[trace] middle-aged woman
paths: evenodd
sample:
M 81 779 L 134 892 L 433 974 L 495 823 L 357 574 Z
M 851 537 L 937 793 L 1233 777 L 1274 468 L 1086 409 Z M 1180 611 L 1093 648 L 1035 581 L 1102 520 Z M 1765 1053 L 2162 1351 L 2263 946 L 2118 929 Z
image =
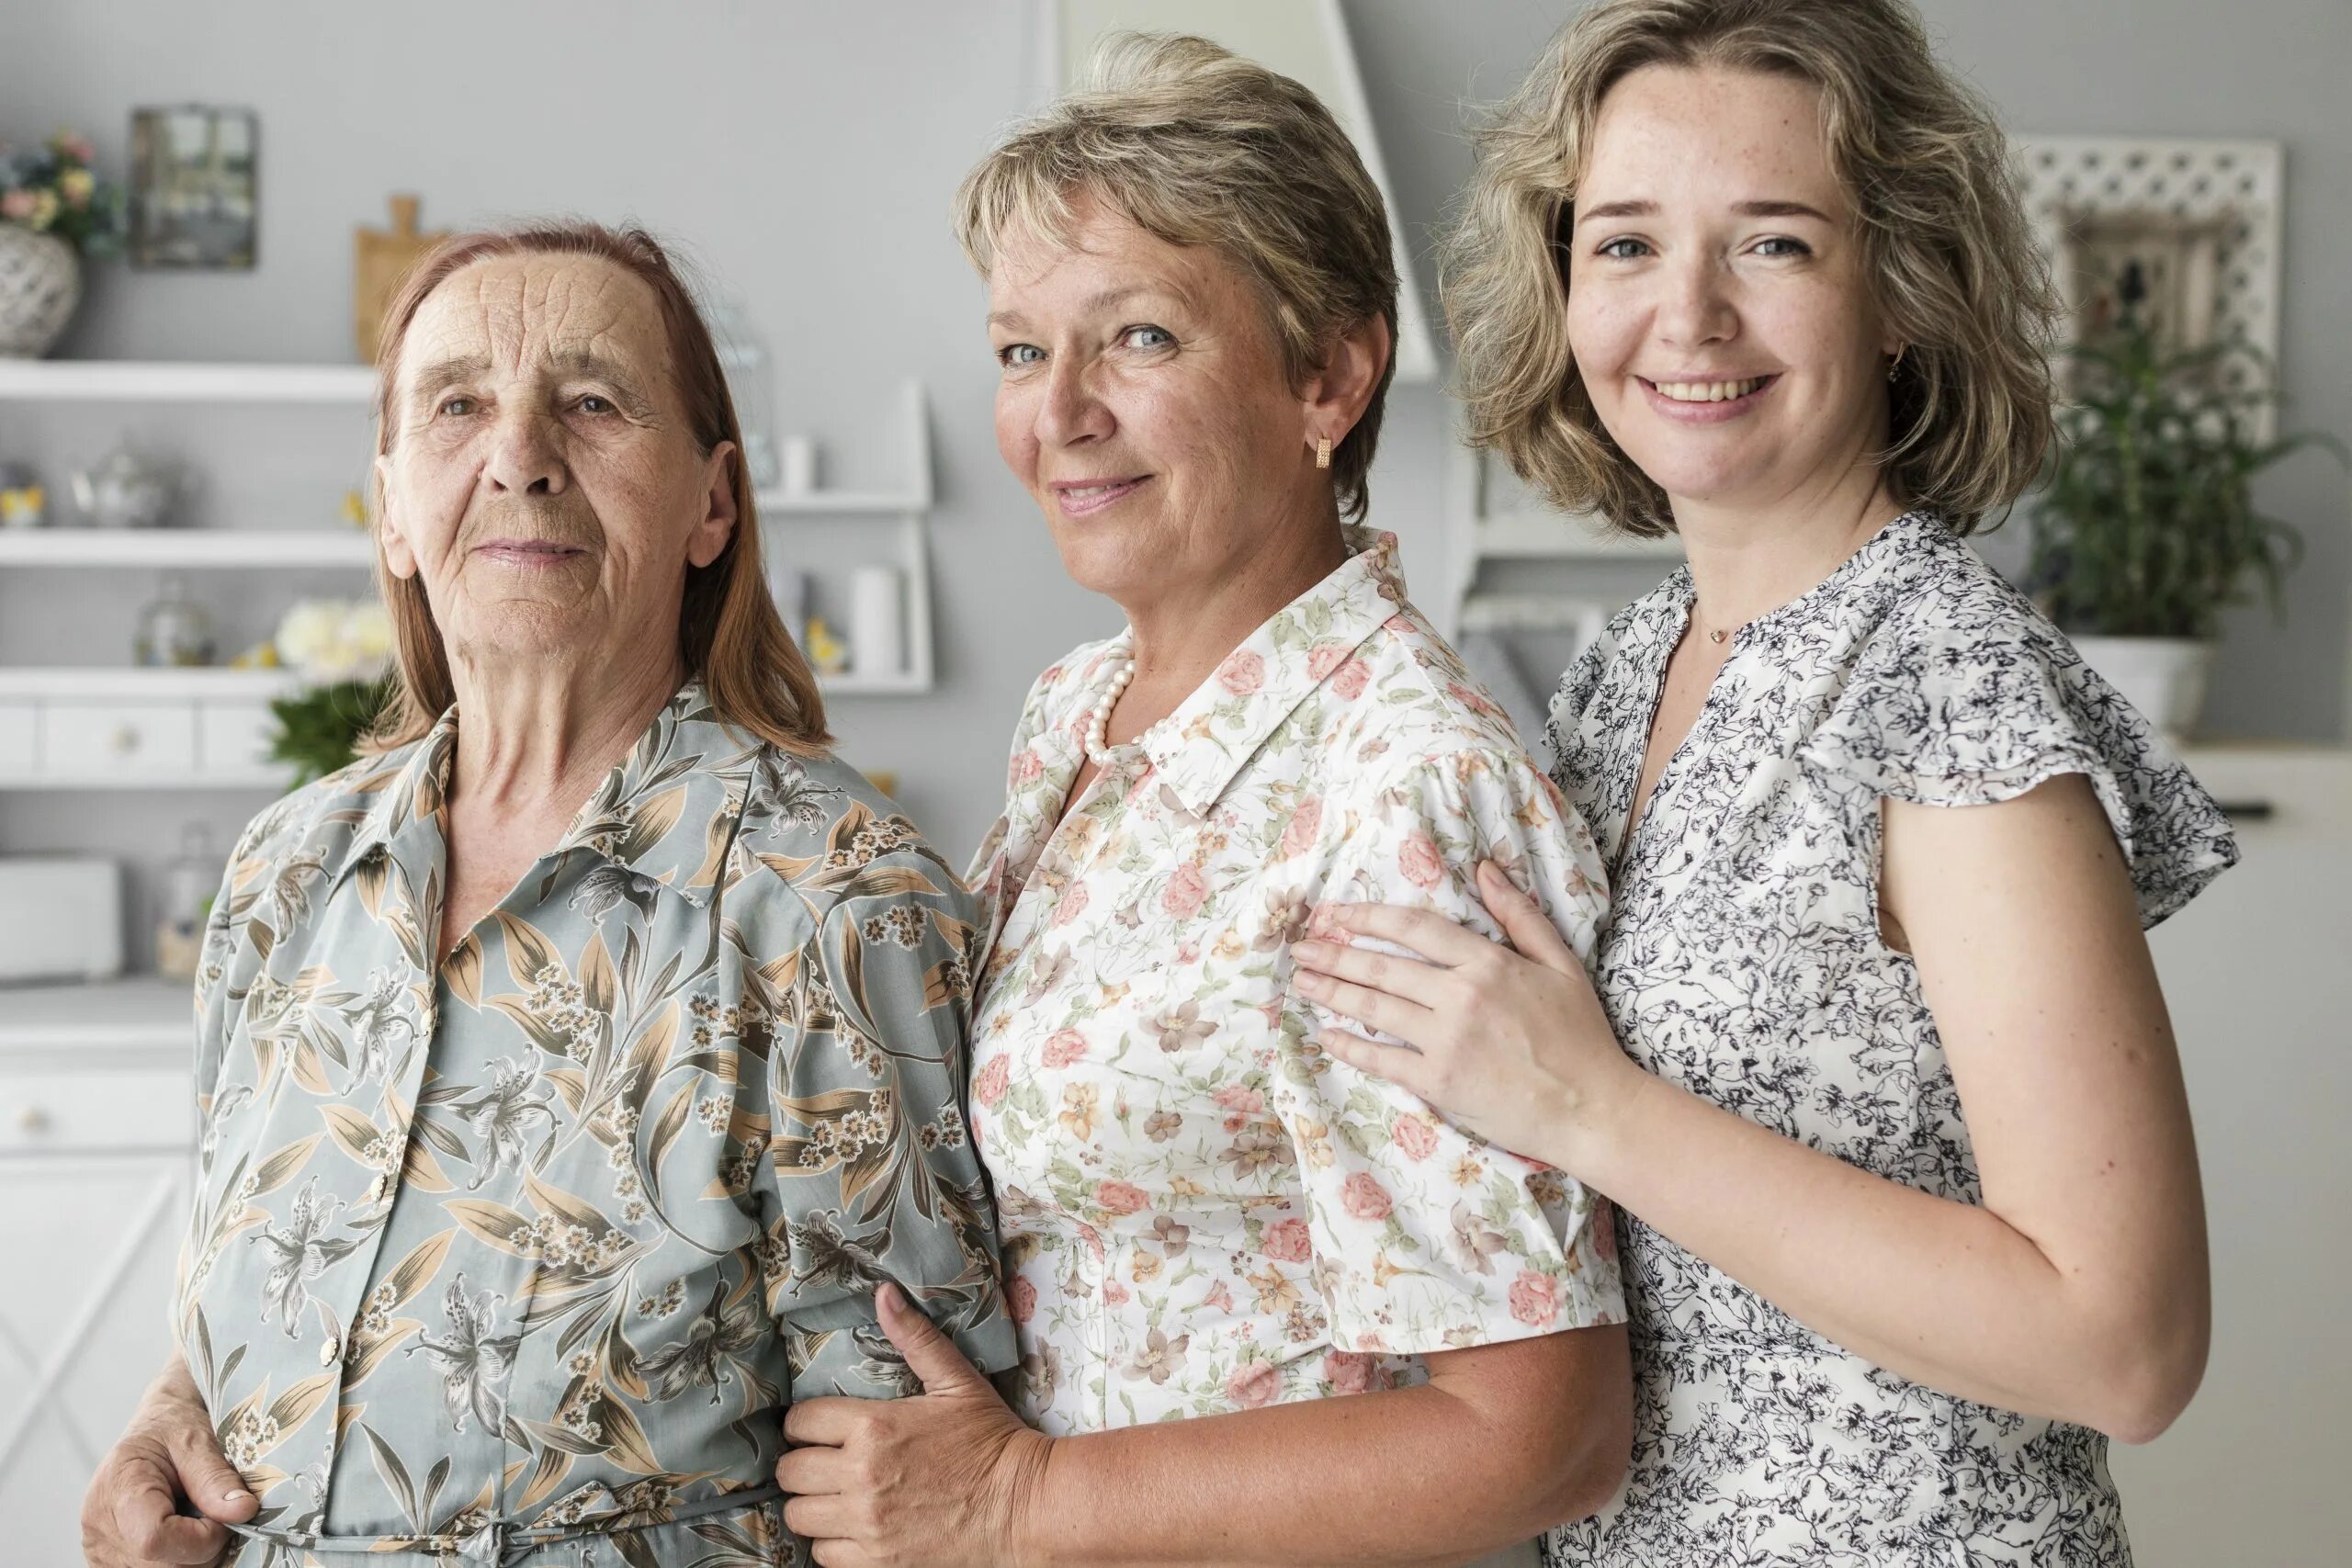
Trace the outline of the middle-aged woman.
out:
M 1396 284 L 1383 203 L 1343 133 L 1305 88 L 1196 39 L 1125 39 L 1099 63 L 1097 80 L 1020 130 L 973 172 L 959 198 L 959 232 L 989 286 L 1001 451 L 1041 507 L 1068 571 L 1125 612 L 1127 630 L 1079 649 L 1039 678 L 1016 731 L 1006 810 L 975 872 L 994 929 L 974 1022 L 973 1129 L 1005 1215 L 1007 1290 L 1023 1351 L 1012 1407 L 907 1314 L 885 1315 L 927 1395 L 887 1409 L 831 1399 L 793 1406 L 786 1516 L 830 1563 L 1459 1563 L 1594 1509 L 1616 1488 L 1630 1427 L 1629 1375 L 1606 1211 L 1577 1182 L 1463 1136 L 1412 1097 L 1328 1058 L 1310 1043 L 1322 1021 L 1293 990 L 1288 947 L 1327 899 L 1389 897 L 1467 915 L 1474 863 L 1502 859 L 1548 901 L 1566 943 L 1585 949 L 1604 905 L 1588 837 L 1488 700 L 1404 597 L 1392 539 L 1342 525 L 1363 508 L 1395 319 Z
M 288 796 L 250 825 L 214 906 L 198 996 L 203 1156 L 174 1314 L 181 1349 L 92 1487 L 84 1524 L 94 1563 L 210 1562 L 226 1543 L 243 1567 L 317 1562 L 743 1568 L 798 1562 L 772 1477 L 787 1399 L 905 1393 L 905 1368 L 875 1325 L 876 1286 L 895 1280 L 985 1366 L 1010 1365 L 989 1204 L 959 1105 L 976 907 L 904 817 L 827 748 L 819 694 L 767 599 L 734 414 L 711 339 L 661 248 L 643 233 L 571 224 L 464 237 L 424 262 L 388 316 L 379 404 L 381 573 L 398 634 L 400 691 L 378 754 Z
M 1419 1090 L 1500 1144 L 1558 1164 L 1622 1204 L 1638 1392 L 1635 1451 L 1623 1499 L 1551 1541 L 1561 1564 L 2125 1563 L 2129 1554 L 2101 1433 L 2145 1441 L 2178 1413 L 2199 1381 L 2208 1337 L 2207 1259 L 2199 1177 L 2177 1052 L 2143 934 L 2235 858 L 2219 812 L 2143 723 L 1961 538 L 2030 480 L 2051 432 L 2042 281 L 1994 121 L 1934 63 L 1917 17 L 1898 0 L 1610 0 L 1572 24 L 1492 131 L 1446 285 L 1476 434 L 1566 506 L 1683 542 L 1689 566 L 1621 614 L 1568 674 L 1553 709 L 1561 784 L 1592 824 L 1616 878 L 1594 979 L 1499 876 L 1479 885 L 1517 953 L 1413 910 L 1343 910 L 1340 925 L 1428 960 L 1302 945 L 1328 1003 L 1420 1049 L 1332 1034 L 1329 1050 Z

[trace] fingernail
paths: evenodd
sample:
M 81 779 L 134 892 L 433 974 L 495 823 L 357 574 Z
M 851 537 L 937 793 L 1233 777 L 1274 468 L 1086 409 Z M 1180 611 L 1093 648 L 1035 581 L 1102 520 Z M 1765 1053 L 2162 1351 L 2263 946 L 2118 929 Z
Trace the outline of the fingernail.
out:
M 254 1495 L 244 1489 L 234 1489 L 222 1494 L 222 1501 L 230 1503 L 234 1503 L 248 1499 Z
M 876 1293 L 876 1305 L 895 1311 L 904 1305 L 903 1301 L 896 1286 L 887 1281 L 877 1287 Z

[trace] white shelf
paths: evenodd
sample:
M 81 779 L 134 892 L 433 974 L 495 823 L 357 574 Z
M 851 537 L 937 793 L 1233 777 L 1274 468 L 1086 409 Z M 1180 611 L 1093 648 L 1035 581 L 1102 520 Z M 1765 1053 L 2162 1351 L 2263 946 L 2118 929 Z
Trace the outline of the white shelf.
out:
M 818 676 L 820 690 L 826 696 L 922 694 L 933 689 L 931 682 L 921 674 L 912 671 L 893 675 L 860 675 L 854 673 Z
M 367 405 L 375 396 L 375 372 L 367 366 L 282 365 L 0 359 L 0 400 L 47 401 L 188 401 L 340 404 Z
M 1544 512 L 1489 515 L 1475 520 L 1470 538 L 1477 555 L 1484 558 L 1598 560 L 1679 560 L 1684 553 L 1677 537 L 1645 538 L 1610 530 L 1592 521 L 1554 513 Z
M 0 530 L 0 568 L 23 567 L 154 569 L 262 569 L 370 568 L 375 558 L 373 539 L 358 530 L 228 529 L 41 527 Z
M 267 699 L 297 689 L 302 682 L 298 672 L 285 669 L 250 669 L 218 667 L 163 667 L 159 668 L 0 666 L 0 697 L 93 699 L 109 701 Z
M 786 492 L 777 489 L 755 491 L 754 503 L 763 517 L 784 514 L 818 515 L 846 515 L 862 514 L 903 515 L 925 512 L 931 503 L 928 498 L 913 494 L 841 491 Z
M 195 1040 L 192 983 L 143 975 L 105 980 L 0 987 L 0 1051 L 84 1051 L 102 1047 L 191 1050 Z

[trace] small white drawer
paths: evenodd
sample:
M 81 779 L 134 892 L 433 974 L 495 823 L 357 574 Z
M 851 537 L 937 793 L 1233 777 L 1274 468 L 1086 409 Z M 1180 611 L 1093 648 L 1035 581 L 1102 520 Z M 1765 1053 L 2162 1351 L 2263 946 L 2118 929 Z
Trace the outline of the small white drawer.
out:
M 50 776 L 80 778 L 110 777 L 182 778 L 193 771 L 196 759 L 196 707 L 190 704 L 146 704 L 50 702 L 42 707 L 42 773 Z
M 192 1148 L 197 1141 L 192 1073 L 175 1071 L 0 1074 L 0 1154 Z
M 248 778 L 275 766 L 267 757 L 278 723 L 266 703 L 205 702 L 198 710 L 197 742 L 197 771 L 201 776 Z
M 33 776 L 38 765 L 37 742 L 37 707 L 30 703 L 0 701 L 0 779 L 18 779 Z

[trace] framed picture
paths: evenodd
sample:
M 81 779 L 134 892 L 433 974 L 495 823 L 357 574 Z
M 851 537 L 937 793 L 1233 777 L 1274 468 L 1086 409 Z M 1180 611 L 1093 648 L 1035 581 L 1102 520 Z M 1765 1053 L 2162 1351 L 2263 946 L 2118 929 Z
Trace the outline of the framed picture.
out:
M 257 222 L 257 119 L 252 110 L 208 106 L 138 108 L 132 115 L 129 259 L 141 268 L 250 270 L 255 265 Z
M 2166 348 L 2176 351 L 2199 349 L 2214 341 L 2218 318 L 2220 258 L 2227 220 L 2151 210 L 2115 212 L 2076 210 L 2062 216 L 2059 279 L 2077 341 L 2096 342 L 2120 319 L 2127 293 L 2136 298 L 2138 313 Z

